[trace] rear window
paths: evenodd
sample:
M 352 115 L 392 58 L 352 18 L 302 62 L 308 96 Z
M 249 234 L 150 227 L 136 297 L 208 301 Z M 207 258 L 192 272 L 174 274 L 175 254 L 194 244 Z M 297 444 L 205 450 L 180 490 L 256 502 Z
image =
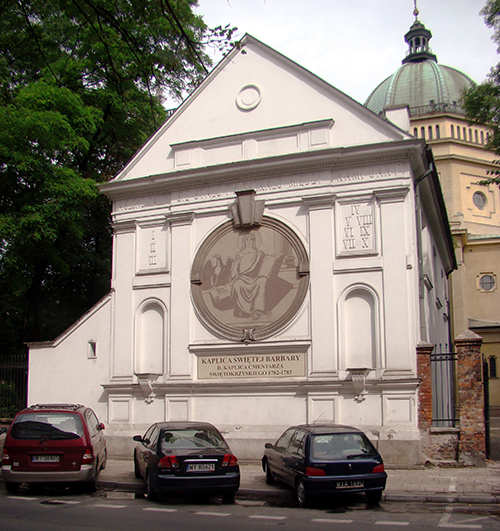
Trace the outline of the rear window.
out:
M 342 458 L 368 457 L 377 455 L 377 451 L 369 440 L 365 435 L 356 433 L 350 433 L 346 434 L 334 434 L 316 435 L 312 437 L 311 444 L 311 459 L 332 460 Z
M 25 440 L 36 439 L 76 439 L 82 437 L 84 433 L 81 417 L 77 414 L 61 412 L 37 412 L 35 413 L 26 413 L 18 415 L 12 425 L 10 434 L 13 439 Z
M 170 453 L 176 449 L 182 448 L 186 449 L 191 448 L 220 448 L 228 451 L 227 444 L 220 433 L 216 431 L 208 429 L 185 429 L 181 430 L 171 430 L 162 432 L 160 441 L 162 453 Z

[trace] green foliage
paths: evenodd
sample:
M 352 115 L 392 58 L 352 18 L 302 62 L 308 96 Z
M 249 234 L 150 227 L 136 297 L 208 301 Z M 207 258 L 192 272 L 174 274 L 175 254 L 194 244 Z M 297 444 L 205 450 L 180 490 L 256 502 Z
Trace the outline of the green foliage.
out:
M 211 64 L 203 47 L 213 45 L 228 49 L 233 30 L 228 27 L 210 30 L 194 12 L 195 0 L 0 0 L 0 210 L 0 286 L 4 295 L 0 301 L 0 339 L 3 352 L 22 349 L 23 342 L 52 339 L 109 290 L 111 251 L 110 206 L 98 192 L 98 184 L 115 176 L 165 119 L 166 114 L 162 104 L 166 95 L 179 98 L 199 85 Z
M 465 92 L 463 96 L 462 102 L 467 114 L 467 118 L 473 123 L 477 123 L 487 125 L 491 131 L 488 137 L 487 147 L 492 150 L 498 155 L 500 155 L 500 62 L 497 66 L 492 68 L 486 81 Z M 500 0 L 487 0 L 485 6 L 481 12 L 484 16 L 486 25 L 494 29 L 493 39 L 498 44 L 497 51 L 500 51 Z M 481 184 L 489 184 L 493 183 L 500 186 L 500 170 L 492 170 L 488 172 L 488 178 L 481 182 Z M 499 165 L 500 161 L 495 161 L 495 164 Z
M 25 399 L 23 391 L 16 386 L 16 383 L 10 380 L 0 380 L 0 418 L 5 419 L 11 419 L 22 409 L 26 406 Z

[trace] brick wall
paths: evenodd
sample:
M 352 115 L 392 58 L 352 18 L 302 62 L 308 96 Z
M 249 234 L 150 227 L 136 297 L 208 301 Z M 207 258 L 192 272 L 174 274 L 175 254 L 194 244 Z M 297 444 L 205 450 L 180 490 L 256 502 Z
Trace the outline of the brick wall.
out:
M 457 365 L 458 396 L 460 412 L 460 419 L 459 462 L 466 465 L 476 465 L 481 466 L 485 464 L 486 451 L 485 436 L 484 404 L 482 374 L 481 337 L 469 330 L 467 330 L 455 340 L 458 360 Z
M 421 462 L 438 462 L 458 460 L 461 464 L 469 466 L 484 466 L 486 455 L 483 390 L 482 373 L 481 337 L 468 330 L 455 339 L 457 355 L 457 380 L 459 415 L 460 426 L 456 429 L 441 429 L 432 427 L 432 392 L 431 355 L 433 351 L 434 345 L 422 342 L 417 345 L 417 368 L 418 376 L 421 381 L 419 389 L 418 403 L 419 428 L 421 436 Z
M 418 377 L 421 381 L 419 388 L 418 401 L 419 429 L 426 431 L 430 429 L 432 425 L 432 389 L 431 366 L 431 355 L 434 349 L 434 345 L 421 342 L 417 346 L 417 369 Z

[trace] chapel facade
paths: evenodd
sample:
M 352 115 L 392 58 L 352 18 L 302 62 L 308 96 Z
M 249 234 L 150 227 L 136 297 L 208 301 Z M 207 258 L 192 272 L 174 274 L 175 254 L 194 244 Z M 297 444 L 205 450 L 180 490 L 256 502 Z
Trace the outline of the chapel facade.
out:
M 389 463 L 414 464 L 422 461 L 418 416 L 419 384 L 415 351 L 420 344 L 449 344 L 447 277 L 457 264 L 433 156 L 425 141 L 408 134 L 253 37 L 246 35 L 116 177 L 101 188 L 112 202 L 114 238 L 111 292 L 54 342 L 30 345 L 29 403 L 78 401 L 92 406 L 107 423 L 106 432 L 110 454 L 131 456 L 133 436 L 159 420 L 205 420 L 219 426 L 239 458 L 261 458 L 265 442 L 272 441 L 289 425 L 327 421 L 356 426 L 366 431 Z

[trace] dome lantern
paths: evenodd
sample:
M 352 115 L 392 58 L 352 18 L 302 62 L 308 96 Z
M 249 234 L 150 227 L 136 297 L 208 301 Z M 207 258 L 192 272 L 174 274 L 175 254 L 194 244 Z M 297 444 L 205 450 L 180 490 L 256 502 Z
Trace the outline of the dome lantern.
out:
M 434 55 L 429 47 L 429 42 L 432 37 L 432 33 L 417 19 L 419 12 L 416 6 L 416 0 L 415 1 L 415 8 L 413 13 L 416 19 L 405 36 L 405 42 L 410 46 L 406 56 L 402 62 L 404 64 L 410 62 L 418 62 L 426 60 L 431 60 L 437 62 L 437 57 Z

